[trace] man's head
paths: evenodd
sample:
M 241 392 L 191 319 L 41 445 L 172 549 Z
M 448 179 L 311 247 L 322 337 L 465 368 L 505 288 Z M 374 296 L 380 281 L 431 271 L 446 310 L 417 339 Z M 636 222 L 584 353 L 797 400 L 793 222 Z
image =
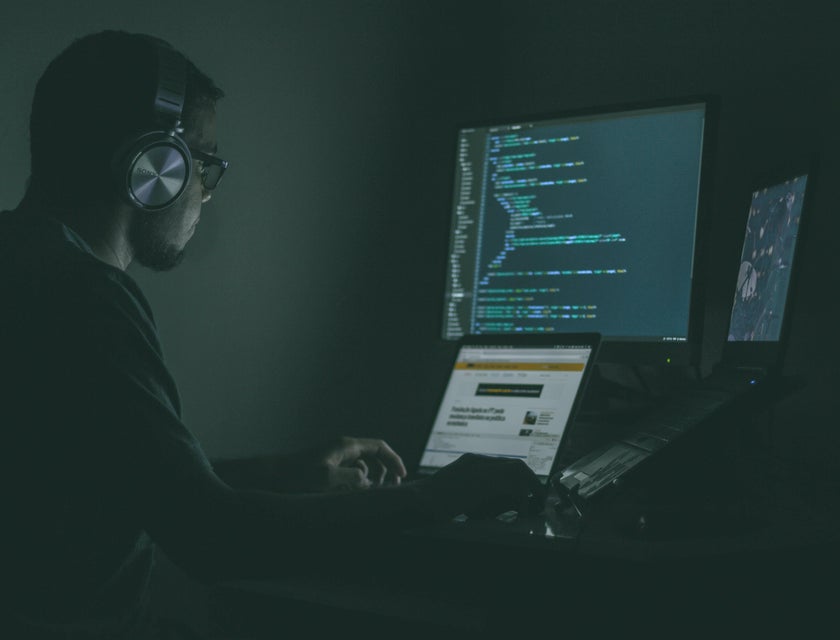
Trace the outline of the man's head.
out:
M 187 59 L 164 42 L 145 35 L 106 30 L 77 40 L 51 62 L 37 85 L 30 120 L 30 141 L 32 162 L 30 191 L 54 210 L 95 212 L 131 209 L 127 234 L 133 256 L 142 264 L 159 269 L 170 268 L 179 262 L 185 245 L 193 233 L 203 202 L 210 198 L 202 183 L 210 164 L 207 157 L 215 152 L 215 103 L 224 93 Z M 161 109 L 155 107 L 160 88 L 168 80 L 161 71 L 162 49 L 170 61 L 178 64 L 183 85 L 182 134 L 172 141 L 183 140 L 193 161 L 191 170 L 182 175 L 186 185 L 181 195 L 170 205 L 146 209 L 126 191 L 125 154 L 137 137 L 170 125 L 161 123 Z

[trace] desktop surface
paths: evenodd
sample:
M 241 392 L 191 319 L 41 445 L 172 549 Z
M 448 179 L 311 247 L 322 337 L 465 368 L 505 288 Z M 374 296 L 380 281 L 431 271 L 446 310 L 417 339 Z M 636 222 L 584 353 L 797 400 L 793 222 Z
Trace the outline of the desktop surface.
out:
M 769 407 L 745 403 L 656 456 L 584 505 L 582 519 L 563 523 L 553 509 L 557 497 L 549 492 L 543 512 L 480 520 L 463 518 L 364 541 L 355 553 L 302 574 L 271 580 L 239 581 L 217 585 L 211 594 L 213 623 L 220 632 L 270 639 L 293 621 L 315 631 L 338 632 L 348 624 L 361 625 L 375 633 L 398 633 L 424 637 L 436 633 L 516 634 L 527 628 L 532 633 L 628 631 L 641 625 L 648 631 L 671 632 L 687 621 L 712 633 L 736 625 L 744 632 L 774 631 L 779 624 L 791 622 L 800 634 L 834 620 L 833 593 L 822 588 L 840 564 L 840 481 L 782 457 L 766 440 Z M 575 455 L 614 433 L 613 424 L 577 424 L 576 432 L 591 437 L 570 441 L 568 455 Z M 591 409 L 580 418 L 585 422 L 600 415 Z
M 583 526 L 571 536 L 561 529 L 549 509 L 538 515 L 486 520 L 464 520 L 414 529 L 377 542 L 340 566 L 332 565 L 302 576 L 266 581 L 241 581 L 218 586 L 214 598 L 216 614 L 240 630 L 262 615 L 263 629 L 276 631 L 276 618 L 270 617 L 282 601 L 286 611 L 315 611 L 318 618 L 343 619 L 350 611 L 384 630 L 397 628 L 425 632 L 518 632 L 523 628 L 544 632 L 592 629 L 593 622 L 620 630 L 633 621 L 652 629 L 697 619 L 699 624 L 720 625 L 724 611 L 728 621 L 773 628 L 779 616 L 794 616 L 803 629 L 834 608 L 819 585 L 832 576 L 840 558 L 840 518 L 834 506 L 840 493 L 840 483 L 817 482 L 818 493 L 801 492 L 803 471 L 766 452 L 710 445 L 704 449 L 699 445 L 645 467 L 590 505 Z M 670 483 L 661 483 L 662 474 L 669 474 Z

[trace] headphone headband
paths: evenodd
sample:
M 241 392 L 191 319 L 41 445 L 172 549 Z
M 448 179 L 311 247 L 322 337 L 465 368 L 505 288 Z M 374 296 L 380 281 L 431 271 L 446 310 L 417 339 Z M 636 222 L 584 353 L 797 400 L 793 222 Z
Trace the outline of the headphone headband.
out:
M 192 157 L 186 142 L 180 137 L 183 132 L 181 120 L 185 97 L 187 69 L 185 60 L 166 44 L 153 39 L 152 43 L 156 50 L 157 68 L 157 85 L 154 97 L 154 128 L 149 131 L 142 131 L 124 144 L 114 160 L 114 171 L 119 192 L 126 201 L 141 210 L 153 211 L 169 207 L 179 199 L 185 190 L 192 173 Z
M 155 43 L 158 59 L 158 84 L 154 102 L 155 116 L 156 122 L 165 129 L 169 124 L 174 131 L 180 127 L 186 87 L 186 62 L 169 47 L 163 44 Z

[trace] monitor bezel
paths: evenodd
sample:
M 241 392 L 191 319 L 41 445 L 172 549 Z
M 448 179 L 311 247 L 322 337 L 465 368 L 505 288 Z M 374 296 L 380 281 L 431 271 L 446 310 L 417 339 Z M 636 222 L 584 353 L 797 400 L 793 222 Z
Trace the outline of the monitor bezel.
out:
M 455 145 L 451 174 L 456 175 L 458 142 L 460 134 L 464 129 L 514 125 L 519 123 L 603 116 L 635 111 L 675 108 L 702 104 L 705 110 L 699 184 L 694 256 L 687 336 L 682 340 L 601 337 L 599 361 L 612 364 L 682 366 L 699 365 L 701 361 L 706 287 L 706 259 L 708 240 L 711 196 L 714 173 L 714 162 L 720 101 L 716 94 L 696 94 L 685 96 L 632 101 L 564 110 L 482 120 L 457 124 L 454 133 Z M 448 275 L 448 262 L 450 255 L 452 218 L 455 200 L 458 196 L 456 180 L 452 179 L 451 185 L 446 257 L 447 263 L 444 267 L 444 280 Z M 441 300 L 442 306 L 440 334 L 446 342 L 458 340 L 445 336 L 445 325 L 447 317 L 445 294 Z M 518 333 L 482 334 L 483 335 L 512 336 Z M 545 332 L 530 335 L 563 335 Z

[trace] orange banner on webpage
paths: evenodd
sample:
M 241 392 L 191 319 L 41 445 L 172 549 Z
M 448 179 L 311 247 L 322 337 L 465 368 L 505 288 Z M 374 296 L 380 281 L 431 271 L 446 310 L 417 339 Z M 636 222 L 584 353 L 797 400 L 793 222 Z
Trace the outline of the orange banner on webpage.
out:
M 581 372 L 584 370 L 584 363 L 573 362 L 561 363 L 554 362 L 550 363 L 530 362 L 476 362 L 467 361 L 463 362 L 457 362 L 455 368 L 458 370 L 484 370 L 541 371 L 558 371 Z

